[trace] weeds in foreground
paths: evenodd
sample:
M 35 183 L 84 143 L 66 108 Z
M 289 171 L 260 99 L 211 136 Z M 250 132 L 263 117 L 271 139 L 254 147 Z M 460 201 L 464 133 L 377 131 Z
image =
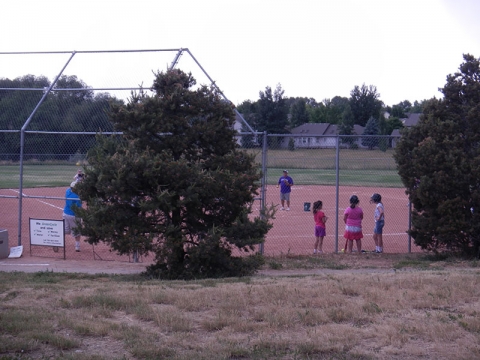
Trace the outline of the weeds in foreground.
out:
M 147 280 L 138 276 L 95 276 L 51 273 L 36 274 L 4 273 L 0 296 L 2 307 L 0 314 L 0 359 L 39 359 L 240 359 L 307 359 L 316 358 L 339 359 L 416 358 L 480 358 L 480 326 L 480 273 L 474 269 L 470 271 L 432 271 L 385 273 L 345 273 L 295 277 L 262 277 L 188 281 L 169 281 Z

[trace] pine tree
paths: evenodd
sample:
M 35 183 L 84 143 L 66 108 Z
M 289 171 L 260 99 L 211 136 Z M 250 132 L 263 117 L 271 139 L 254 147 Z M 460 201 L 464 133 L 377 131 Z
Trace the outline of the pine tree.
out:
M 250 217 L 252 203 L 257 192 L 260 175 L 252 156 L 237 148 L 233 128 L 234 114 L 231 105 L 220 98 L 215 91 L 204 86 L 191 90 L 196 83 L 193 77 L 178 70 L 171 70 L 165 73 L 157 73 L 153 86 L 155 94 L 151 96 L 141 93 L 133 96 L 127 105 L 113 107 L 110 117 L 116 130 L 123 132 L 123 136 L 116 138 L 99 138 L 98 145 L 88 153 L 89 166 L 85 179 L 78 187 L 79 195 L 88 205 L 78 213 L 83 219 L 81 230 L 91 244 L 103 241 L 120 254 L 154 252 L 156 263 L 148 268 L 149 274 L 163 278 L 192 278 L 248 275 L 255 271 L 261 263 L 261 257 L 254 255 L 255 246 L 261 243 L 270 227 L 267 213 L 263 219 Z M 233 250 L 247 255 L 238 257 L 233 256 Z
M 370 135 L 367 137 L 362 137 L 362 145 L 368 147 L 369 149 L 373 149 L 374 147 L 378 146 L 379 141 L 379 137 L 374 136 L 379 134 L 379 126 L 378 121 L 374 118 L 372 117 L 371 116 L 367 122 L 363 135 Z
M 342 119 L 338 127 L 339 131 L 339 135 L 353 135 L 354 129 L 354 119 L 353 114 L 349 105 L 347 104 L 345 107 L 341 117 Z M 348 145 L 351 149 L 353 144 L 354 145 L 358 138 L 349 136 L 341 137 L 341 142 Z
M 480 61 L 469 55 L 464 55 L 464 62 L 459 66 L 460 71 L 447 77 L 447 82 L 441 91 L 444 95 L 444 99 L 432 99 L 424 104 L 424 112 L 418 124 L 409 130 L 403 130 L 401 139 L 395 151 L 395 159 L 398 165 L 399 172 L 413 206 L 411 235 L 415 238 L 415 243 L 425 249 L 438 251 L 447 250 L 460 251 L 467 254 L 478 256 L 480 244 L 480 85 Z

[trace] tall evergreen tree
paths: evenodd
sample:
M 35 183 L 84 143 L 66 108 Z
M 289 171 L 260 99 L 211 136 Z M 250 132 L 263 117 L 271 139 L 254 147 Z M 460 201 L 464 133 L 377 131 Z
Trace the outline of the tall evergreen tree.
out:
M 339 135 L 353 135 L 354 131 L 354 117 L 349 105 L 347 104 L 342 114 L 342 120 L 339 125 L 338 130 Z M 357 137 L 346 136 L 341 138 L 342 143 L 346 144 L 350 147 L 357 141 Z
M 377 89 L 374 85 L 366 86 L 364 83 L 361 87 L 357 86 L 350 92 L 350 106 L 354 115 L 355 123 L 362 126 L 366 126 L 366 124 L 370 117 L 378 118 L 380 114 L 383 104 L 380 100 L 380 95 L 377 91 Z
M 379 135 L 379 126 L 378 122 L 374 117 L 370 117 L 368 121 L 364 130 L 363 135 L 368 135 L 368 137 L 362 137 L 362 145 L 368 147 L 369 149 L 373 149 L 374 147 L 378 146 L 379 140 L 380 139 L 374 135 Z
M 398 169 L 410 200 L 413 205 L 412 228 L 410 232 L 416 243 L 424 249 L 439 251 L 446 250 L 459 250 L 467 254 L 479 255 L 480 241 L 480 81 L 480 60 L 470 55 L 464 55 L 464 60 L 457 73 L 447 76 L 447 82 L 441 91 L 444 95 L 444 99 L 433 99 L 424 104 L 423 114 L 418 124 L 412 128 L 403 130 L 401 139 L 395 151 L 395 159 L 398 165 Z
M 237 148 L 233 129 L 234 113 L 229 103 L 223 101 L 215 91 L 204 86 L 191 90 L 196 83 L 192 76 L 179 70 L 171 70 L 165 73 L 158 73 L 153 85 L 154 97 L 143 94 L 133 97 L 127 105 L 113 107 L 110 116 L 116 130 L 123 132 L 123 137 L 99 139 L 99 144 L 89 152 L 85 180 L 77 186 L 79 195 L 87 204 L 86 208 L 77 210 L 83 220 L 81 231 L 91 243 L 105 242 L 121 254 L 155 252 L 156 262 L 147 269 L 150 274 L 164 278 L 191 278 L 248 275 L 258 268 L 261 258 L 253 254 L 257 245 L 263 242 L 269 227 L 268 218 L 251 218 L 251 205 L 257 192 L 260 176 L 252 156 Z M 233 256 L 235 250 L 251 256 Z
M 304 98 L 299 98 L 294 101 L 290 108 L 290 127 L 293 128 L 309 122 L 309 119 L 306 106 L 306 102 Z
M 271 88 L 267 86 L 265 92 L 260 91 L 259 96 L 260 98 L 257 104 L 257 121 L 258 131 L 266 131 L 271 134 L 282 134 L 287 133 L 286 128 L 288 124 L 288 109 L 285 98 L 283 97 L 284 91 L 279 83 L 273 93 Z

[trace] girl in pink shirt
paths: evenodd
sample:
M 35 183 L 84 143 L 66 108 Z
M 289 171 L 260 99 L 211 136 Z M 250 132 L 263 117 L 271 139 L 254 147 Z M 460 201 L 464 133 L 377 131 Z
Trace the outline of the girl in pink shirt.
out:
M 322 248 L 323 244 L 323 240 L 326 234 L 326 227 L 325 223 L 328 218 L 326 217 L 324 212 L 321 210 L 323 205 L 321 201 L 316 201 L 313 205 L 313 212 L 315 224 L 315 235 L 314 254 L 321 253 L 323 253 Z
M 352 253 L 353 244 L 353 240 L 356 240 L 358 253 L 361 253 L 361 240 L 363 237 L 362 229 L 363 211 L 358 205 L 359 201 L 358 197 L 355 195 L 350 196 L 350 207 L 347 208 L 344 213 L 345 230 L 344 235 L 346 242 L 345 252 Z

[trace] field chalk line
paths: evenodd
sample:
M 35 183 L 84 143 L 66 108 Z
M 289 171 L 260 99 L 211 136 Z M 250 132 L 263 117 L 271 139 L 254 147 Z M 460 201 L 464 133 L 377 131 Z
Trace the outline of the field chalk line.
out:
M 56 208 L 56 209 L 63 210 L 63 208 L 61 207 L 59 207 L 50 203 L 37 199 L 34 199 L 37 201 L 46 205 Z M 12 189 L 8 189 L 10 190 L 17 193 L 17 194 L 21 193 L 19 191 Z M 26 194 L 22 193 L 22 196 L 27 196 Z

